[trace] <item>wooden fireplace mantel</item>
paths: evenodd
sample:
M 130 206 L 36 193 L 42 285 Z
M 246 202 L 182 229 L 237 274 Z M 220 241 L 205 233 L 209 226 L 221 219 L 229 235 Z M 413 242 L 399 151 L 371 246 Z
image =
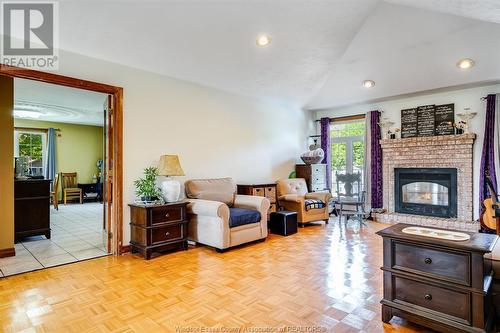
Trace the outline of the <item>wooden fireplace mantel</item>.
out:
M 382 149 L 389 149 L 401 147 L 424 146 L 461 145 L 473 145 L 476 138 L 476 134 L 472 133 L 467 133 L 469 134 L 434 136 L 416 137 L 396 139 L 381 139 L 380 142 Z

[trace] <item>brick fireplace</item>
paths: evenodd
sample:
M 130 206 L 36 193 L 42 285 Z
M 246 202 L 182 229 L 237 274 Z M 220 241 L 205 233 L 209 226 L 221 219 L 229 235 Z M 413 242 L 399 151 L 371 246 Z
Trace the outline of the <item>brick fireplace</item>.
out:
M 384 139 L 380 141 L 383 153 L 383 202 L 386 213 L 374 213 L 375 220 L 384 223 L 405 223 L 473 231 L 477 231 L 479 227 L 477 223 L 473 221 L 473 146 L 476 134 L 465 134 L 463 135 L 454 135 L 421 137 L 398 139 Z M 450 218 L 422 215 L 400 213 L 396 211 L 400 210 L 397 205 L 399 195 L 395 175 L 395 170 L 409 170 L 419 168 L 423 170 L 456 170 L 456 209 L 455 218 Z

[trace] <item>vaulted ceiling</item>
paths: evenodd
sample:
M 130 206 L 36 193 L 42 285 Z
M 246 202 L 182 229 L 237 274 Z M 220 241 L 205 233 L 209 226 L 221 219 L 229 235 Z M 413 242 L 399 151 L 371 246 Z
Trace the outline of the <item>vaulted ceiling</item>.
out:
M 431 89 L 500 79 L 500 1 L 496 0 L 283 0 L 173 0 L 161 1 L 103 0 L 97 1 L 67 0 L 60 2 L 60 20 L 61 48 L 74 52 L 186 80 L 248 96 L 270 99 L 309 109 L 327 108 L 374 99 Z M 258 34 L 265 32 L 272 36 L 272 43 L 266 48 L 256 48 L 255 40 Z M 458 60 L 465 57 L 473 58 L 477 65 L 468 71 L 461 71 L 455 66 Z M 376 86 L 371 89 L 362 88 L 361 82 L 366 79 L 375 80 Z

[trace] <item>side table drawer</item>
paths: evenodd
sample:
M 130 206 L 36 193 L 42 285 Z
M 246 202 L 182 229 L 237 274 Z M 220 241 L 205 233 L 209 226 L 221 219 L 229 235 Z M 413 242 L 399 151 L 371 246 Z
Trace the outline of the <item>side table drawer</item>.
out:
M 184 211 L 182 207 L 159 207 L 157 208 L 153 208 L 150 213 L 151 215 L 151 221 L 152 225 L 168 222 L 174 222 L 183 221 L 185 218 L 183 213 Z
M 393 301 L 397 303 L 408 303 L 430 310 L 452 317 L 451 319 L 468 324 L 471 322 L 470 313 L 470 293 L 451 290 L 436 286 L 431 285 L 400 277 L 393 276 Z
M 151 230 L 151 244 L 154 245 L 160 243 L 177 240 L 184 238 L 184 224 L 179 224 L 177 225 L 167 226 L 155 228 Z
M 422 273 L 426 275 L 431 274 L 438 278 L 455 282 L 469 286 L 470 284 L 470 256 L 465 253 L 440 250 L 427 247 L 401 243 L 397 242 L 393 242 L 394 260 L 392 268 L 400 270 L 418 273 Z

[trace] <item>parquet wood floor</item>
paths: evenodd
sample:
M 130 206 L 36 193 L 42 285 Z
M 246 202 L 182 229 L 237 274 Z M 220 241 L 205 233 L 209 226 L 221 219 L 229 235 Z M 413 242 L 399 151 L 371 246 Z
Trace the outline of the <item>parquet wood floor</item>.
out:
M 382 240 L 373 233 L 386 226 L 372 223 L 358 231 L 354 224 L 341 232 L 335 220 L 327 226 L 315 225 L 300 229 L 298 234 L 287 237 L 271 235 L 266 242 L 253 244 L 220 254 L 206 247 L 197 247 L 184 252 L 177 252 L 146 261 L 138 256 L 106 257 L 0 279 L 0 331 L 5 332 L 270 332 L 278 332 L 280 328 L 290 327 L 280 332 L 361 332 L 424 332 L 421 328 L 394 317 L 390 325 L 383 324 L 380 319 L 380 302 L 382 291 L 382 275 L 379 269 L 382 263 Z

